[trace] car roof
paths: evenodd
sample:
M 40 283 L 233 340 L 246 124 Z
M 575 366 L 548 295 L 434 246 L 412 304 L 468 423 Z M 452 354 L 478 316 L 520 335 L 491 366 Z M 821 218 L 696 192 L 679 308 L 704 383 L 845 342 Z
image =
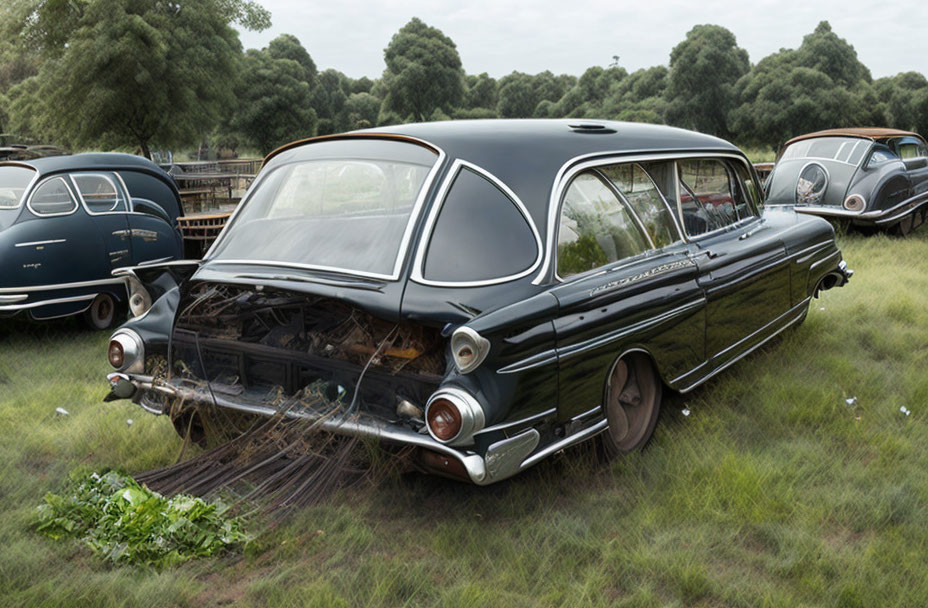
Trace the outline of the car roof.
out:
M 921 139 L 921 136 L 914 132 L 888 128 L 877 128 L 868 127 L 864 128 L 841 128 L 824 130 L 795 137 L 784 144 L 784 148 L 796 142 L 808 139 L 823 137 L 849 137 L 867 139 L 874 141 L 879 141 L 899 137 L 911 136 Z
M 120 153 L 83 153 L 71 155 L 52 156 L 20 161 L 10 161 L 14 164 L 30 166 L 38 171 L 40 175 L 44 175 L 64 171 L 70 171 L 74 170 L 85 171 L 91 170 L 138 169 L 161 174 L 162 170 L 152 162 L 142 157 Z
M 559 171 L 572 160 L 598 156 L 671 152 L 692 152 L 731 153 L 744 156 L 737 147 L 719 138 L 670 126 L 589 119 L 484 119 L 443 121 L 380 127 L 342 134 L 297 141 L 279 148 L 266 157 L 265 166 L 279 153 L 313 143 L 335 139 L 359 137 L 414 139 L 439 149 L 450 159 L 467 161 L 494 175 L 518 195 L 541 231 L 547 228 L 548 197 Z

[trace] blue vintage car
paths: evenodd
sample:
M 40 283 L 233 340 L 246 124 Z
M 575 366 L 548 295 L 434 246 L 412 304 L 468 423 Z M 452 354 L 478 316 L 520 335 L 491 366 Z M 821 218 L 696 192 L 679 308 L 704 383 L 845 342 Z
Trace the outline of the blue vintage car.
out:
M 0 318 L 25 313 L 34 319 L 47 319 L 83 313 L 91 328 L 102 329 L 112 326 L 118 305 L 128 299 L 126 279 L 112 277 L 113 269 L 182 257 L 182 239 L 176 218 L 183 213 L 178 190 L 171 177 L 149 160 L 127 154 L 96 153 L 35 159 L 27 162 L 0 162 Z

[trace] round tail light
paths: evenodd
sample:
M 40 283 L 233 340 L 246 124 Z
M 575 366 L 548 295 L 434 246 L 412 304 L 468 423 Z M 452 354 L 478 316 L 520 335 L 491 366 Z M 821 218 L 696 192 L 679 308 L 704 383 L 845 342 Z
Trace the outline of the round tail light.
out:
M 118 369 L 122 367 L 125 361 L 125 353 L 123 345 L 117 340 L 111 340 L 108 349 L 108 358 L 110 363 L 114 368 Z
M 460 432 L 462 425 L 462 417 L 460 412 L 456 406 L 448 399 L 439 398 L 430 403 L 427 412 L 427 422 L 429 429 L 434 436 L 441 441 L 449 441 L 455 438 Z
M 845 200 L 844 204 L 844 208 L 850 211 L 857 212 L 862 211 L 866 208 L 866 203 L 863 197 L 855 194 L 850 196 Z

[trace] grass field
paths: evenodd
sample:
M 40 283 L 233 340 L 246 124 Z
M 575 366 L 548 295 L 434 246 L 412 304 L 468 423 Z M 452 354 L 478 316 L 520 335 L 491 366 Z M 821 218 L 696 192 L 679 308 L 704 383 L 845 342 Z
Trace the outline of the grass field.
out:
M 153 417 L 124 402 L 103 404 L 106 336 L 87 334 L 71 323 L 0 326 L 0 606 L 469 606 L 756 606 L 915 607 L 928 605 L 928 229 L 907 240 L 851 235 L 840 238 L 847 261 L 858 272 L 849 286 L 816 299 L 806 322 L 688 396 L 668 402 L 649 449 L 607 465 L 596 465 L 589 449 L 573 449 L 510 481 L 483 489 L 419 475 L 392 477 L 341 493 L 264 534 L 245 555 L 197 561 L 164 572 L 106 565 L 75 542 L 53 542 L 29 531 L 29 517 L 45 492 L 60 490 L 71 469 L 116 467 L 136 472 L 172 462 L 181 445 L 166 419 Z M 55 415 L 58 406 L 71 415 Z

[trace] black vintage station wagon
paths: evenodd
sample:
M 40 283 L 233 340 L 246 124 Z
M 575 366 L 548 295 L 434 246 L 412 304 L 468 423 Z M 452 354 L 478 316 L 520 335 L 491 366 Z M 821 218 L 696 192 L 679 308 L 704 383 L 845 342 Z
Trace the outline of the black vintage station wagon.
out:
M 312 139 L 288 145 L 272 153 L 240 208 L 202 262 L 135 269 L 130 273 L 134 290 L 152 303 L 116 332 L 109 347 L 111 398 L 130 398 L 153 413 L 172 413 L 181 429 L 198 426 L 175 409 L 176 402 L 200 404 L 204 409 L 313 419 L 328 433 L 366 436 L 415 447 L 423 469 L 484 485 L 512 476 L 565 447 L 599 435 L 610 454 L 642 447 L 654 430 L 663 390 L 688 392 L 805 317 L 812 297 L 849 279 L 829 223 L 782 208 L 764 211 L 755 173 L 742 152 L 725 141 L 676 128 L 631 123 L 527 120 L 523 121 L 464 121 L 407 125 Z
M 889 230 L 904 236 L 928 220 L 928 143 L 917 133 L 883 128 L 851 128 L 827 130 L 796 137 L 785 145 L 766 184 L 768 204 L 795 205 L 798 212 L 815 215 L 861 227 Z
M 35 319 L 47 319 L 84 313 L 85 320 L 95 329 L 110 328 L 116 317 L 116 304 L 127 299 L 126 279 L 111 275 L 116 268 L 181 258 L 183 249 L 176 218 L 183 213 L 178 191 L 171 177 L 148 160 L 130 155 L 108 153 L 50 157 L 18 162 L 0 162 L 0 318 L 24 313 Z

